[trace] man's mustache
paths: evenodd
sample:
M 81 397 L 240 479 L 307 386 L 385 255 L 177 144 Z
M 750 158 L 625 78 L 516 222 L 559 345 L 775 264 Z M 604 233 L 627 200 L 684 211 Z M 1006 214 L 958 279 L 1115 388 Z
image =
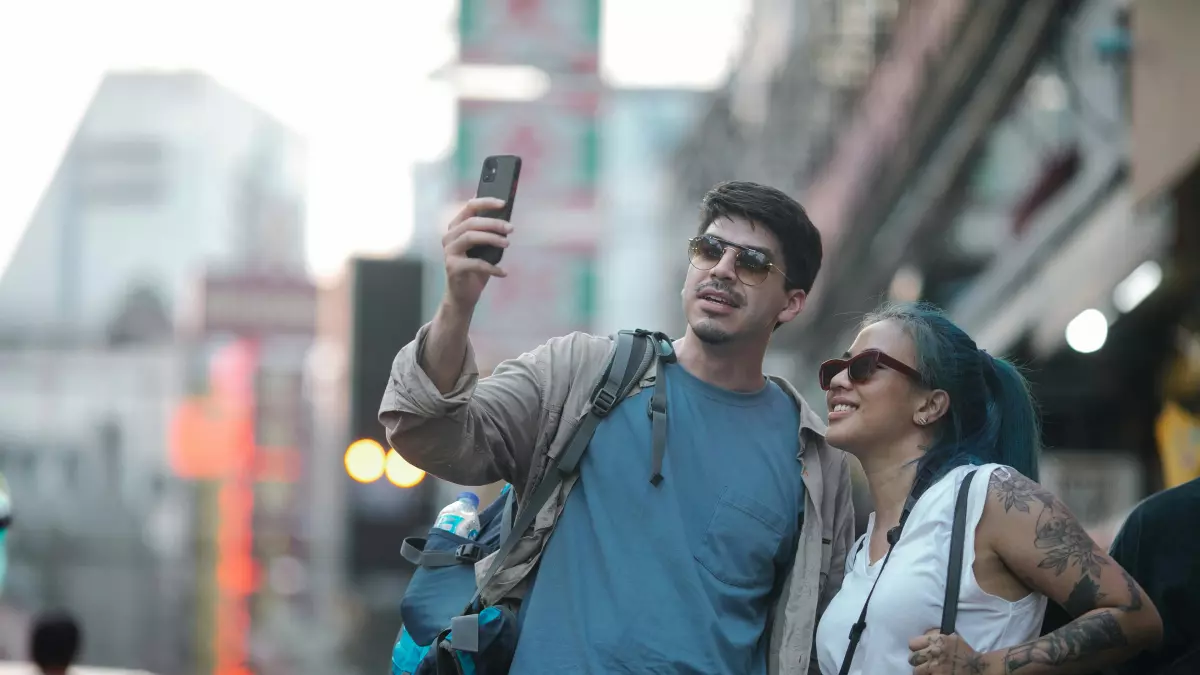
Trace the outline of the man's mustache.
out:
M 695 292 L 697 295 L 703 291 L 711 288 L 712 289 L 727 295 L 739 306 L 744 305 L 745 301 L 741 294 L 736 291 L 732 284 L 719 280 L 710 280 L 701 283 L 696 286 Z

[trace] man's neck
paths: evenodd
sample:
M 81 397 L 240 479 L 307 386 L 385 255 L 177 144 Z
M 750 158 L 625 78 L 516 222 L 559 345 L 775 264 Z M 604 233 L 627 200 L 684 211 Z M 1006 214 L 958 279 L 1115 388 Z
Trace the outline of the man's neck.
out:
M 905 503 L 911 491 L 917 473 L 917 463 L 923 453 L 916 444 L 906 443 L 881 452 L 863 453 L 860 459 L 874 505 L 876 531 L 880 528 L 887 530 L 899 524 Z
M 689 329 L 683 338 L 675 342 L 674 346 L 679 364 L 695 377 L 712 385 L 733 391 L 744 392 L 754 392 L 762 388 L 764 383 L 762 368 L 766 345 L 759 347 L 740 344 L 713 345 L 702 342 Z

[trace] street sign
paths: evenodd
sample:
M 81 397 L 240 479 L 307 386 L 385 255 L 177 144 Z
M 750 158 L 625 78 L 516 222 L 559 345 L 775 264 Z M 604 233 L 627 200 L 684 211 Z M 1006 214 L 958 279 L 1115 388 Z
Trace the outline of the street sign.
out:
M 555 73 L 595 74 L 598 69 L 601 0 L 460 0 L 459 27 L 462 63 L 473 64 L 530 65 Z
M 286 334 L 308 336 L 315 332 L 317 295 L 315 286 L 309 280 L 297 277 L 271 276 L 235 276 L 207 275 L 203 283 L 200 323 L 203 331 L 207 333 L 229 332 L 243 335 Z
M 500 101 L 460 100 L 457 144 L 455 158 L 455 183 L 458 198 L 466 199 L 475 195 L 483 159 L 489 155 L 514 154 L 523 158 L 517 209 L 531 199 L 543 207 L 590 208 L 594 205 L 599 169 L 599 145 L 598 114 L 600 95 L 598 83 L 584 83 L 568 89 L 553 90 L 544 98 L 534 101 Z

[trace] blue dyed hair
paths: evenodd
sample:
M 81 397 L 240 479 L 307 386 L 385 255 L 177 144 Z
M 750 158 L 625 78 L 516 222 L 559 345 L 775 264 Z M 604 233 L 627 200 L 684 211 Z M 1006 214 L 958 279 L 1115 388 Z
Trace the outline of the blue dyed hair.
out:
M 1037 480 L 1041 437 L 1039 418 L 1026 380 L 1014 364 L 979 349 L 971 338 L 939 309 L 929 303 L 901 303 L 887 305 L 866 317 L 863 327 L 882 321 L 896 321 L 914 341 L 917 361 L 915 365 L 927 387 L 946 391 L 949 397 L 949 411 L 938 421 L 934 443 L 918 463 L 918 476 L 912 495 L 917 498 L 928 485 L 955 466 L 992 462 L 1007 465 L 1033 480 Z

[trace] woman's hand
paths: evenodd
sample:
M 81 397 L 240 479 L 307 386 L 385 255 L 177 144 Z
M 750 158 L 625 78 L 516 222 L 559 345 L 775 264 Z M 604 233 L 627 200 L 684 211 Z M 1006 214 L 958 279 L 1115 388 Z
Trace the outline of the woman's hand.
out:
M 918 675 L 986 675 L 990 673 L 989 662 L 985 655 L 975 652 L 958 634 L 942 635 L 936 628 L 910 640 L 909 645 L 911 652 L 908 662 L 914 666 L 913 674 Z

